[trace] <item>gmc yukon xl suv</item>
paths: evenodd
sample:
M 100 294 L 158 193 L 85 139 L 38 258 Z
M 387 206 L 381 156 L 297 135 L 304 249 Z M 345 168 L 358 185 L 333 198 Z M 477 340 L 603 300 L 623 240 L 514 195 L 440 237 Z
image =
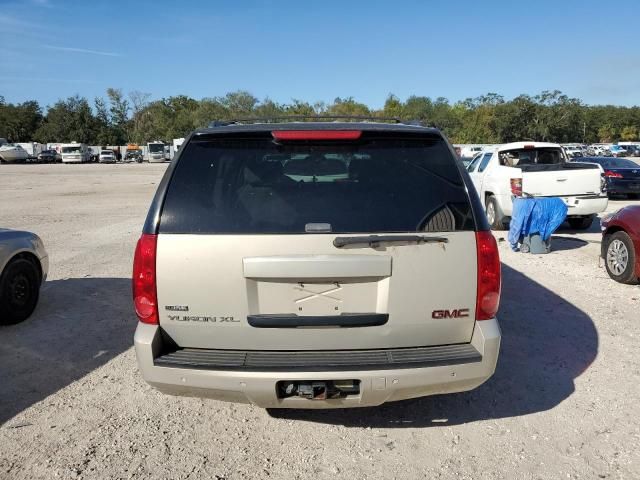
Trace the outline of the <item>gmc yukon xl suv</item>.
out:
M 323 408 L 369 406 L 413 397 L 471 390 L 486 381 L 495 371 L 501 336 L 496 316 L 500 293 L 500 263 L 497 247 L 473 184 L 448 142 L 437 129 L 390 123 L 317 122 L 220 124 L 190 134 L 158 187 L 135 252 L 133 279 L 134 306 L 139 320 L 134 340 L 140 371 L 147 382 L 164 393 L 252 403 L 267 408 Z

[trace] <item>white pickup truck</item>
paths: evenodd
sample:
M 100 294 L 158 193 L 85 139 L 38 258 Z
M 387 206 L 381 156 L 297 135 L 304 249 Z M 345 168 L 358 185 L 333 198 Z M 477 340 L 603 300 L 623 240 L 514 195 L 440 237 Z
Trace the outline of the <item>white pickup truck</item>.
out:
M 592 164 L 569 162 L 561 146 L 557 144 L 538 142 L 516 142 L 498 146 L 480 153 L 475 156 L 467 169 L 485 209 L 489 223 L 495 229 L 503 229 L 510 219 L 514 197 L 526 196 L 541 197 L 559 197 L 568 205 L 568 222 L 573 229 L 588 229 L 596 215 L 606 209 L 608 202 L 601 166 Z

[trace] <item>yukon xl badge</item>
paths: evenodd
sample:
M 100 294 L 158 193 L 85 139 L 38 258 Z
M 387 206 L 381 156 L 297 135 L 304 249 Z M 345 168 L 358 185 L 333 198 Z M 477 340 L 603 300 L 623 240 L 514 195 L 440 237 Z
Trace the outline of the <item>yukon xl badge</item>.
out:
M 170 311 L 189 311 L 189 307 L 186 305 L 166 305 L 165 308 L 165 310 Z
M 469 317 L 469 311 L 468 307 L 463 309 L 443 310 L 436 310 L 432 311 L 432 318 L 435 319 L 458 318 L 465 318 Z

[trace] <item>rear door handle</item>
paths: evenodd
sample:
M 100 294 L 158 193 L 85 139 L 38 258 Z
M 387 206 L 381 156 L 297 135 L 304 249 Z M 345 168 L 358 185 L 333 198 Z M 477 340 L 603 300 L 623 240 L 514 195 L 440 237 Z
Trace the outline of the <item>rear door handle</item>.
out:
M 293 314 L 264 314 L 248 315 L 247 320 L 250 325 L 257 328 L 287 328 L 310 327 L 360 327 L 379 326 L 387 323 L 389 315 L 385 313 L 344 313 L 340 315 L 300 316 Z

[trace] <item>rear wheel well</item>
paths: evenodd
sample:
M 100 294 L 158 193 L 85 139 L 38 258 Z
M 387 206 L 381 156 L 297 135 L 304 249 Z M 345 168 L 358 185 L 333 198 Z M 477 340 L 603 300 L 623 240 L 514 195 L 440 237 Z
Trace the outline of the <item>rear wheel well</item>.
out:
M 40 283 L 42 280 L 43 274 L 42 270 L 42 266 L 37 256 L 30 252 L 21 252 L 12 257 L 7 263 L 7 265 L 13 261 L 17 259 L 24 259 L 28 261 L 33 264 L 36 268 L 38 272 L 38 276 Z
M 617 232 L 621 231 L 626 233 L 626 232 L 622 227 L 618 226 L 611 226 L 604 232 L 603 236 L 603 240 L 601 244 L 601 255 L 604 259 L 606 253 L 605 248 L 606 250 L 607 244 L 606 239 Z
M 605 237 L 613 234 L 619 231 L 625 231 L 622 227 L 618 226 L 612 226 L 605 231 L 604 235 Z

